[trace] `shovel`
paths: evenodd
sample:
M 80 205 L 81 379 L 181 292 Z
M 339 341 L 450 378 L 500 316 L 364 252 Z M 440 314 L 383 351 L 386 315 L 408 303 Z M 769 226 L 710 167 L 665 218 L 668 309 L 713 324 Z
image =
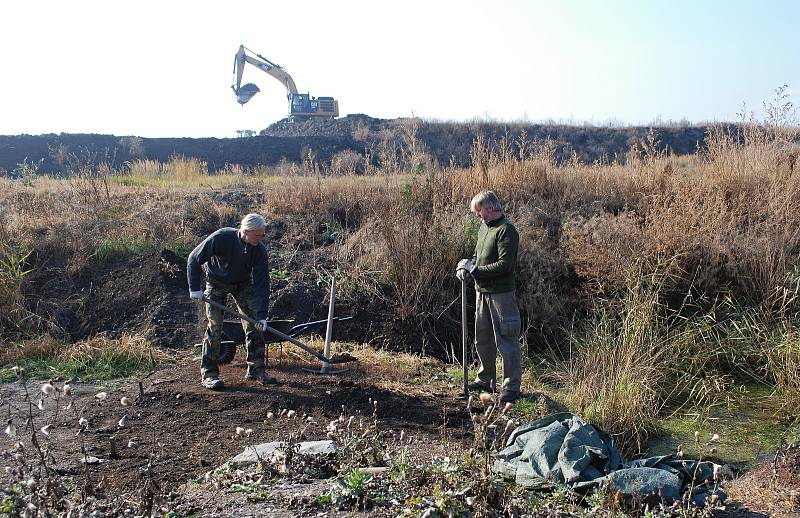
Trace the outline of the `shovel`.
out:
M 266 326 L 263 332 L 268 332 L 299 347 L 310 354 L 314 356 L 324 363 L 335 364 L 356 361 L 358 360 L 349 354 L 337 354 L 330 358 L 325 356 L 309 346 L 294 338 L 271 327 Z M 208 304 L 232 315 L 244 320 L 253 325 L 258 329 L 260 325 L 258 321 L 248 316 L 233 310 L 224 305 L 214 301 L 204 296 L 201 300 Z

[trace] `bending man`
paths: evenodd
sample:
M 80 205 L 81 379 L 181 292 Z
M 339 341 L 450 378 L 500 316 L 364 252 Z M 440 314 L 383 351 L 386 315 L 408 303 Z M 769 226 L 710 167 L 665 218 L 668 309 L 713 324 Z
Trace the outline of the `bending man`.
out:
M 250 316 L 259 321 L 258 329 L 246 321 L 242 321 L 247 349 L 247 373 L 245 379 L 266 384 L 275 384 L 277 380 L 266 374 L 264 341 L 261 335 L 267 324 L 267 312 L 270 287 L 267 248 L 264 242 L 266 222 L 261 215 L 252 213 L 243 218 L 239 229 L 225 227 L 211 234 L 192 251 L 187 262 L 187 275 L 191 299 L 201 300 L 204 295 L 209 299 L 225 305 L 228 294 L 232 295 L 240 313 Z M 203 340 L 201 367 L 201 384 L 208 389 L 215 390 L 223 388 L 225 383 L 220 379 L 218 360 L 220 352 L 220 343 L 224 319 L 223 311 L 206 303 L 208 323 Z M 206 276 L 205 293 L 202 289 L 201 267 Z
M 468 385 L 469 390 L 494 391 L 496 380 L 496 356 L 499 348 L 503 363 L 503 379 L 500 401 L 511 402 L 519 399 L 521 386 L 521 345 L 519 340 L 521 329 L 520 315 L 515 296 L 515 275 L 519 238 L 517 230 L 501 211 L 501 203 L 493 191 L 483 191 L 472 198 L 470 209 L 482 222 L 479 231 L 474 255 L 471 260 L 464 259 L 457 265 L 456 276 L 461 280 L 468 272 L 474 277 L 476 290 L 475 343 L 480 363 L 476 379 Z

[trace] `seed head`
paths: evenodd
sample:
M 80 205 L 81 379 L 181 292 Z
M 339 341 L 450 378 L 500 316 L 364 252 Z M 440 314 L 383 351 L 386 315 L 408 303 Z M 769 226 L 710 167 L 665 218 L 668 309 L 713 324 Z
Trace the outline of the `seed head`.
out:
M 715 442 L 719 441 L 720 437 L 717 433 L 716 433 L 712 435 L 710 442 Z
M 717 464 L 714 464 L 713 473 L 713 478 L 714 480 L 718 480 L 721 478 L 722 474 L 721 470 L 721 466 Z
M 130 398 L 126 397 L 122 397 L 120 401 L 121 405 L 125 407 L 131 406 L 133 403 L 133 402 Z
M 504 414 L 511 410 L 513 407 L 513 403 L 509 402 L 508 401 L 501 412 L 501 414 Z
M 245 429 L 242 427 L 236 427 L 235 432 L 237 436 L 241 436 L 242 435 L 245 433 Z
M 87 427 L 89 423 L 88 419 L 84 417 L 81 417 L 78 422 L 79 426 L 83 427 Z
M 700 439 L 700 433 L 699 431 L 695 431 L 694 434 L 694 439 L 696 443 L 698 443 Z
M 267 413 L 266 416 L 267 419 L 271 419 L 275 417 L 273 411 L 272 413 L 271 411 Z
M 72 387 L 69 383 L 65 383 L 67 384 L 64 384 L 62 390 L 64 395 L 66 396 L 70 396 L 72 393 Z
M 491 395 L 487 392 L 484 392 L 480 393 L 479 398 L 482 404 L 485 406 L 491 403 L 493 399 Z
M 45 394 L 45 395 L 49 395 L 53 393 L 55 390 L 54 386 L 51 383 L 47 382 L 48 383 L 44 383 L 41 387 L 41 392 Z
M 40 410 L 44 410 L 44 403 L 43 399 L 40 398 L 37 404 L 37 406 Z
M 105 392 L 100 392 L 96 394 L 95 395 L 94 397 L 99 400 L 103 400 L 107 398 L 108 394 Z
M 7 427 L 5 428 L 5 432 L 9 437 L 13 437 L 16 436 L 16 428 L 13 422 L 9 421 Z
M 296 415 L 296 411 L 294 410 L 290 410 L 286 413 L 286 417 L 290 419 L 294 418 Z

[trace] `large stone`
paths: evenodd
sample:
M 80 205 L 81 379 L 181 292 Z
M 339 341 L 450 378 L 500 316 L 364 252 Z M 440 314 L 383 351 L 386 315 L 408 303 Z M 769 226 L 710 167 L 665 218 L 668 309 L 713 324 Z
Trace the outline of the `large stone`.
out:
M 283 456 L 285 445 L 284 441 L 276 441 L 246 447 L 244 451 L 231 460 L 234 467 L 242 467 L 258 463 L 259 459 L 263 461 L 269 461 Z M 319 441 L 308 441 L 299 443 L 298 454 L 313 456 L 335 454 L 337 450 L 336 442 L 332 440 L 321 440 Z

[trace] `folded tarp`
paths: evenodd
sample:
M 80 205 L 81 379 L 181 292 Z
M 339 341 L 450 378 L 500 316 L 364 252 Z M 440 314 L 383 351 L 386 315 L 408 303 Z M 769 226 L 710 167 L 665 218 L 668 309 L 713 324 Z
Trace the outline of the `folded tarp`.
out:
M 558 413 L 516 428 L 509 437 L 505 448 L 496 455 L 493 467 L 494 472 L 527 488 L 548 488 L 564 485 L 581 492 L 587 492 L 597 487 L 611 484 L 624 495 L 631 496 L 657 495 L 663 502 L 677 499 L 692 486 L 692 499 L 699 503 L 705 499 L 703 491 L 713 479 L 715 464 L 685 459 L 672 455 L 639 459 L 625 464 L 610 435 L 570 413 Z

